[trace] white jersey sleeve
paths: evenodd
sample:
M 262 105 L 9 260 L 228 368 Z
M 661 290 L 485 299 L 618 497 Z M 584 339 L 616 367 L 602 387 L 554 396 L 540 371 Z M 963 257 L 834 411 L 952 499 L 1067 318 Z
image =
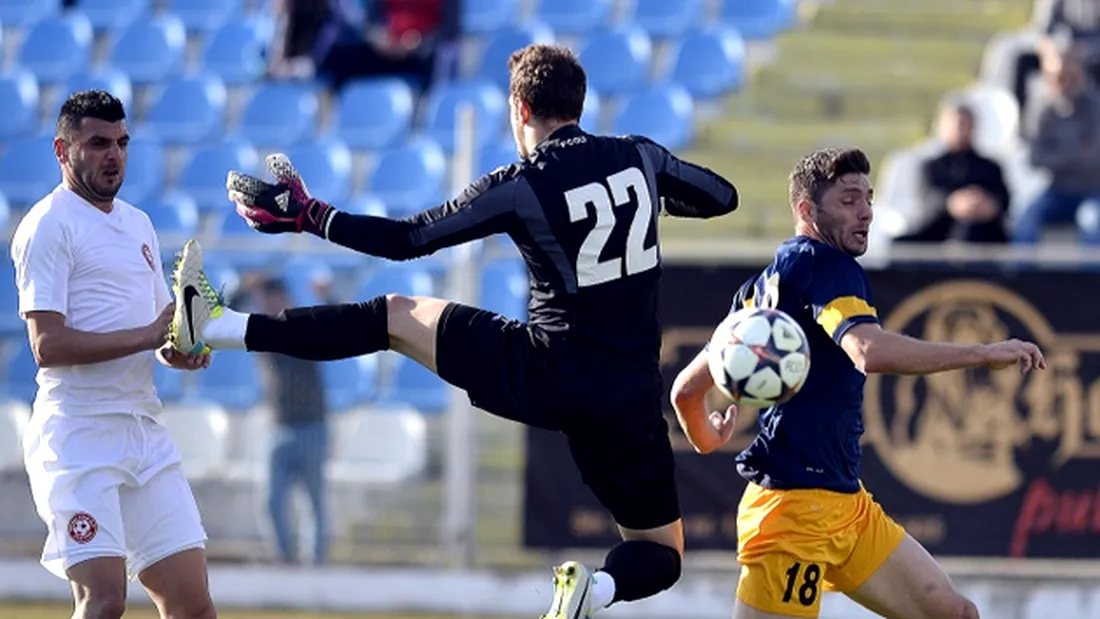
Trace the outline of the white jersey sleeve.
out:
M 45 213 L 25 222 L 20 226 L 12 241 L 11 254 L 14 265 L 20 315 L 25 318 L 27 313 L 35 311 L 51 311 L 67 315 L 68 309 L 70 276 L 73 266 L 73 252 L 71 235 L 64 224 L 62 218 Z

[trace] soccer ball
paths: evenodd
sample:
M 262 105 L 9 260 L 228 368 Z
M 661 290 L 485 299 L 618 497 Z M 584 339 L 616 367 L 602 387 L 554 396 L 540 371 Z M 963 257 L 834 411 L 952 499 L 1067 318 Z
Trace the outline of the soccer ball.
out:
M 756 308 L 746 308 L 731 314 L 717 328 L 711 338 L 708 351 L 708 361 L 710 372 L 719 390 L 734 402 L 765 408 L 788 401 L 802 388 L 810 369 L 810 354 L 808 341 L 804 331 L 789 315 L 779 310 Z

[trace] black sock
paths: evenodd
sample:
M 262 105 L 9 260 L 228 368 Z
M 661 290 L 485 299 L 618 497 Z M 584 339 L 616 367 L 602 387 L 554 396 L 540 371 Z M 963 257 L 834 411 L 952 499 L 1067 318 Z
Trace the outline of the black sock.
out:
M 655 542 L 642 540 L 632 540 L 623 542 L 613 548 L 607 555 L 604 567 L 599 569 L 613 577 L 615 584 L 615 592 L 612 603 L 620 601 L 634 601 L 650 597 L 673 586 L 680 579 L 682 567 L 682 558 L 675 549 Z
M 308 360 L 325 361 L 356 357 L 388 349 L 389 345 L 387 301 L 383 295 L 368 301 L 359 303 L 295 308 L 286 310 L 275 316 L 253 314 L 249 316 L 245 337 L 245 346 L 248 351 L 277 353 Z

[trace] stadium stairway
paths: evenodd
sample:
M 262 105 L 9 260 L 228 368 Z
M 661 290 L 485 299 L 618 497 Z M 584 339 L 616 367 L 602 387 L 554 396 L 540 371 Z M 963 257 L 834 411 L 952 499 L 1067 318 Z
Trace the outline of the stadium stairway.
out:
M 826 146 L 858 145 L 870 155 L 874 167 L 893 148 L 911 145 L 927 135 L 940 98 L 947 92 L 967 85 L 976 78 L 985 43 L 997 32 L 1024 27 L 1031 14 L 1033 0 L 989 0 L 981 2 L 959 2 L 955 0 L 833 0 L 829 2 L 803 4 L 801 28 L 778 35 L 742 91 L 723 100 L 720 113 L 712 114 L 696 130 L 696 142 L 684 155 L 728 175 L 742 190 L 742 212 L 711 226 L 689 228 L 694 236 L 780 238 L 789 234 L 791 221 L 787 203 L 787 176 L 795 160 L 810 149 Z M 679 236 L 676 221 L 668 221 L 666 239 Z

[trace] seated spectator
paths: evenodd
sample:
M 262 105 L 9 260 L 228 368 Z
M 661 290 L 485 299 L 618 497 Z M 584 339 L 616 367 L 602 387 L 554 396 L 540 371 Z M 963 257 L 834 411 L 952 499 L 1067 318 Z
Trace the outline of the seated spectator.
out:
M 1047 224 L 1080 222 L 1091 218 L 1077 216 L 1083 206 L 1092 211 L 1100 208 L 1100 92 L 1085 73 L 1075 49 L 1045 56 L 1043 70 L 1048 86 L 1047 92 L 1026 111 L 1025 138 L 1029 144 L 1031 165 L 1050 172 L 1051 184 L 1021 215 L 1014 228 L 1013 239 L 1021 243 L 1037 243 Z M 1094 222 L 1079 226 L 1083 242 L 1091 244 L 1100 243 L 1100 232 Z
M 353 0 L 275 0 L 272 5 L 276 15 L 276 34 L 268 51 L 270 77 L 289 79 L 306 79 L 317 77 L 329 81 L 337 91 L 351 79 L 388 75 L 407 78 L 422 92 L 431 84 L 452 78 L 457 73 L 461 7 L 459 0 L 365 0 L 365 6 Z
M 933 214 L 930 221 L 917 232 L 895 239 L 902 242 L 941 242 L 953 240 L 975 243 L 1001 243 L 1009 241 L 1004 224 L 1010 199 L 1000 164 L 976 152 L 972 143 L 975 119 L 972 109 L 960 103 L 946 107 L 941 113 L 938 125 L 938 133 L 946 148 L 944 153 L 930 159 L 923 164 L 921 172 L 921 199 L 923 210 Z
M 1014 83 L 1014 93 L 1021 109 L 1026 109 L 1028 101 L 1027 85 L 1031 76 L 1041 70 L 1042 57 L 1057 53 L 1055 48 L 1061 45 L 1070 45 L 1080 50 L 1086 71 L 1092 75 L 1095 81 L 1100 81 L 1100 0 L 1038 0 L 1035 12 L 1035 27 L 1042 35 L 1035 50 L 1020 55 L 1017 61 Z

